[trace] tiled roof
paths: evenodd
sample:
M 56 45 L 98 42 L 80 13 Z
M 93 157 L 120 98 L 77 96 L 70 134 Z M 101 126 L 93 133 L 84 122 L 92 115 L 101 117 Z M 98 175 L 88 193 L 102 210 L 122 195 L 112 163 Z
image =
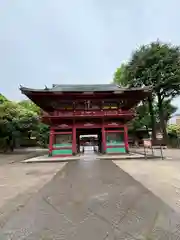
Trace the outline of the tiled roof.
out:
M 75 84 L 65 85 L 53 84 L 52 91 L 56 91 L 69 92 L 83 92 L 104 91 L 115 91 L 119 90 L 119 87 L 117 85 L 113 84 L 94 84 L 96 85 L 90 84 L 85 85 Z
M 126 92 L 135 91 L 150 91 L 150 89 L 149 87 L 139 88 L 123 88 L 115 84 L 86 84 L 82 85 L 78 84 L 66 84 L 68 85 L 63 84 L 61 85 L 57 84 L 53 84 L 52 88 L 45 87 L 44 89 L 34 89 L 23 87 L 21 85 L 20 89 L 23 93 L 28 92 L 109 92 L 122 91 Z

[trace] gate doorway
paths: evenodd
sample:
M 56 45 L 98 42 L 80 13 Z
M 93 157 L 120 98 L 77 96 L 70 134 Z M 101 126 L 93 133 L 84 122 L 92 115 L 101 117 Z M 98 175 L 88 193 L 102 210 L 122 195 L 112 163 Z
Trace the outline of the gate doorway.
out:
M 85 154 L 90 152 L 97 153 L 97 154 L 102 152 L 102 132 L 100 128 L 97 128 L 93 129 L 77 129 L 76 136 L 77 148 L 77 152 L 83 154 L 83 153 Z

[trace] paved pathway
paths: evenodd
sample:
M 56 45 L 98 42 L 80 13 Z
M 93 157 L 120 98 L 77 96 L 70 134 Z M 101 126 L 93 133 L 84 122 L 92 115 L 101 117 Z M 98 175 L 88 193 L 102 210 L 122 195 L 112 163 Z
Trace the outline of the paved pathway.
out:
M 180 214 L 180 161 L 176 160 L 170 160 L 166 159 L 162 160 L 160 159 L 156 160 L 145 160 L 144 161 L 140 160 L 128 161 L 124 160 L 118 161 L 114 161 L 114 163 L 142 184 L 165 202 L 177 212 Z
M 50 182 L 23 207 L 20 211 L 15 213 L 3 227 L 1 230 L 0 239 L 23 240 L 21 239 L 34 240 L 58 240 L 62 239 L 71 240 L 118 240 L 122 239 L 131 240 L 153 240 L 151 239 L 160 240 L 176 240 L 180 239 L 180 216 L 158 198 L 127 174 L 116 166 L 111 160 L 99 161 L 90 161 L 89 156 L 87 161 L 70 162 L 56 175 L 54 179 Z

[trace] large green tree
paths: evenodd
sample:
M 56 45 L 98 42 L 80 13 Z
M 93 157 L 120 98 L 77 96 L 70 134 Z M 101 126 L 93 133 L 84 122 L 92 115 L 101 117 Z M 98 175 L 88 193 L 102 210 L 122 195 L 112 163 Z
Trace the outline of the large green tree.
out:
M 132 125 L 134 129 L 145 127 L 145 126 L 148 127 L 152 128 L 152 136 L 154 140 L 156 137 L 155 128 L 156 118 L 155 113 L 153 107 L 154 109 L 153 99 L 151 95 L 149 98 L 148 96 L 148 104 L 144 103 L 144 102 L 137 106 L 136 110 L 137 114 L 137 117 L 132 121 Z M 129 77 L 128 70 L 128 63 L 124 64 L 125 63 L 121 64 L 119 68 L 117 68 L 114 74 L 113 81 L 116 84 L 123 87 L 129 87 L 132 85 L 131 80 Z
M 127 64 L 125 69 L 127 74 L 123 74 L 126 78 L 127 85 L 131 87 L 136 87 L 151 86 L 153 90 L 153 99 L 157 101 L 158 110 L 161 129 L 164 137 L 164 141 L 168 140 L 167 139 L 166 124 L 166 112 L 163 107 L 164 105 L 164 101 L 171 101 L 175 97 L 179 95 L 180 91 L 180 51 L 179 47 L 169 44 L 162 43 L 157 41 L 150 44 L 142 46 L 133 53 L 131 59 Z
M 155 97 L 157 100 L 161 130 L 163 131 L 164 141 L 167 141 L 167 136 L 165 120 L 165 112 L 163 106 L 163 102 L 166 100 L 171 100 L 179 94 L 180 90 L 180 52 L 179 47 L 168 44 L 164 44 L 157 41 L 145 46 L 140 47 L 132 56 L 132 58 L 128 65 L 128 74 L 131 87 L 132 86 L 152 86 Z
M 40 118 L 41 116 L 41 112 L 40 108 L 31 101 L 29 100 L 24 100 L 20 102 L 19 101 L 19 105 L 22 109 L 19 119 L 19 129 L 23 135 L 29 137 L 27 138 L 34 137 L 35 137 L 37 141 L 37 144 L 41 146 L 46 147 L 48 143 L 49 135 L 49 127 L 41 122 Z
M 19 139 L 30 139 L 35 136 L 38 144 L 42 146 L 46 146 L 48 142 L 49 129 L 46 125 L 41 123 L 40 118 L 41 113 L 39 108 L 35 104 L 28 100 L 25 100 L 18 103 L 10 101 L 0 94 L 0 148 L 6 151 L 9 149 L 13 150 L 15 143 Z
M 5 150 L 7 150 L 7 148 L 11 148 L 11 150 L 13 150 L 14 142 L 14 140 L 17 134 L 17 128 L 16 128 L 19 116 L 19 113 L 18 104 L 9 101 L 5 101 L 0 104 L 0 147 L 4 149 Z

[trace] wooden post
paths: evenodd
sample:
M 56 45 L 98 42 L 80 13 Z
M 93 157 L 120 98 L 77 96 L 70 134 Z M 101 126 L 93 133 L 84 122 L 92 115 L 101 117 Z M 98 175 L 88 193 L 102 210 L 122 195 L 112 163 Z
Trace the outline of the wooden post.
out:
M 76 144 L 76 129 L 75 122 L 73 122 L 72 136 L 72 151 L 73 155 L 77 153 Z
M 53 145 L 54 141 L 54 129 L 50 128 L 49 142 L 49 156 L 52 156 Z
M 128 126 L 124 125 L 124 135 L 125 147 L 127 154 L 129 152 L 129 148 L 128 139 L 128 134 L 127 127 Z
M 107 152 L 106 151 L 106 139 L 105 132 L 104 121 L 102 124 L 102 141 L 103 153 Z

